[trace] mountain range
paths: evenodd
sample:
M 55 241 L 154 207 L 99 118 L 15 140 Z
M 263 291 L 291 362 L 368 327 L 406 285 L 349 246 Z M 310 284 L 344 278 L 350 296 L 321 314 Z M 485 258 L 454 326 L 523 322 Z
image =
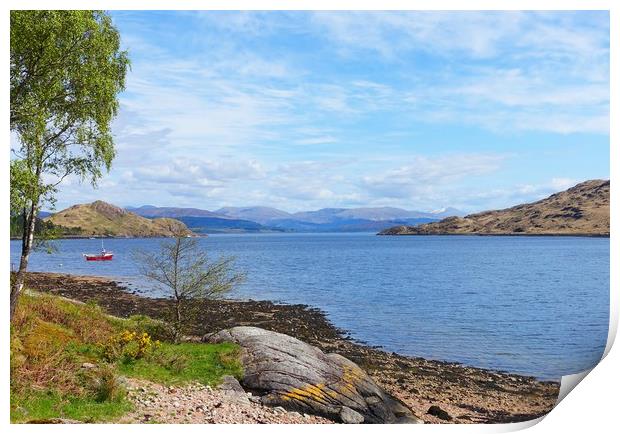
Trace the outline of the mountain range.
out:
M 378 232 L 382 235 L 425 235 L 448 234 L 511 235 L 583 235 L 610 236 L 610 180 L 590 180 L 536 202 L 519 205 L 504 209 L 488 211 L 462 216 L 458 210 L 452 208 L 431 212 L 411 211 L 392 207 L 369 208 L 330 208 L 292 213 L 264 206 L 244 207 L 226 207 L 213 211 L 196 208 L 158 207 L 147 205 L 123 209 L 101 201 L 73 206 L 53 214 L 44 212 L 39 216 L 44 222 L 63 228 L 71 235 L 130 236 L 134 237 L 167 236 L 180 232 L 190 235 L 197 234 L 241 232 Z
M 238 232 L 344 232 L 379 231 L 397 225 L 416 225 L 436 221 L 448 216 L 462 215 L 458 210 L 451 208 L 431 212 L 411 211 L 392 207 L 362 208 L 326 208 L 314 211 L 306 211 L 291 213 L 274 208 L 262 206 L 240 207 L 225 207 L 212 211 L 196 208 L 160 207 L 145 205 L 138 207 L 127 207 L 127 211 L 149 218 L 174 218 L 183 222 L 193 231 L 199 233 Z

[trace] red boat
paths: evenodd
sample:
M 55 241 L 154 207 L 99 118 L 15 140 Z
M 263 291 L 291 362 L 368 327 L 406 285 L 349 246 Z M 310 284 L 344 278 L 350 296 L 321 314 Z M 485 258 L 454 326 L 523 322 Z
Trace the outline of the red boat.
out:
M 113 252 L 106 251 L 103 246 L 103 240 L 102 242 L 102 246 L 101 253 L 99 254 L 84 254 L 83 252 L 83 255 L 87 261 L 108 261 L 113 259 Z
M 114 253 L 103 250 L 100 254 L 83 254 L 83 255 L 87 261 L 105 261 L 112 260 L 113 258 L 113 254 Z

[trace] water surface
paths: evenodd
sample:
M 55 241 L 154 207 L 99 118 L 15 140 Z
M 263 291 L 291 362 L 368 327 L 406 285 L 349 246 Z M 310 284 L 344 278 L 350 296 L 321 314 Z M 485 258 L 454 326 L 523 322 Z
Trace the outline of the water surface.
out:
M 228 297 L 261 299 L 291 303 L 304 303 L 323 309 L 336 326 L 349 331 L 352 337 L 393 352 L 553 379 L 590 368 L 600 359 L 606 343 L 609 313 L 609 239 L 570 237 L 487 237 L 465 236 L 381 237 L 369 234 L 244 234 L 240 235 L 213 235 L 199 241 L 212 256 L 233 255 L 237 257 L 237 265 L 248 273 L 247 281 Z M 97 263 L 84 261 L 82 252 L 96 252 L 100 247 L 100 240 L 57 240 L 59 251 L 53 254 L 34 253 L 31 260 L 30 270 L 109 276 L 125 281 L 146 295 L 159 296 L 160 292 L 138 277 L 129 253 L 135 249 L 156 249 L 163 239 L 109 239 L 104 247 L 115 252 L 114 261 Z M 11 263 L 18 264 L 19 242 L 11 241 Z

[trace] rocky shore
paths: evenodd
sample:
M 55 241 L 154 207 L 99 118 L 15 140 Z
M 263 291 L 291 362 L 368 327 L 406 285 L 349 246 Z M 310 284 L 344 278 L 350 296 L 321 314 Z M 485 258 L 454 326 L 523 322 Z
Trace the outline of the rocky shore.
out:
M 195 321 L 193 333 L 198 336 L 237 326 L 253 326 L 289 335 L 315 346 L 327 353 L 338 353 L 354 362 L 367 372 L 374 381 L 390 394 L 403 402 L 423 421 L 433 423 L 504 423 L 524 421 L 542 416 L 553 408 L 559 392 L 559 382 L 540 381 L 535 378 L 469 367 L 458 364 L 399 355 L 363 345 L 348 338 L 345 332 L 334 327 L 321 311 L 304 305 L 284 305 L 263 301 L 214 300 L 205 302 L 200 317 Z M 156 318 L 161 317 L 169 302 L 165 299 L 144 298 L 129 292 L 121 285 L 107 278 L 49 273 L 29 273 L 26 284 L 29 288 L 87 302 L 93 300 L 109 313 L 121 317 L 142 314 Z M 266 409 L 265 421 L 272 422 L 277 415 Z

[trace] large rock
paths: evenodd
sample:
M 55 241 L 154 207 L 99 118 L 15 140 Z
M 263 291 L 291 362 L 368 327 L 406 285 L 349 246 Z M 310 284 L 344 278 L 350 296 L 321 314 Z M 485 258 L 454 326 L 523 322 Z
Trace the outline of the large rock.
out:
M 261 396 L 261 400 L 264 404 L 283 407 L 290 410 L 319 415 L 343 422 L 390 423 L 422 423 L 408 408 L 385 392 L 356 364 L 337 354 L 325 354 L 319 349 L 290 336 L 258 328 L 241 326 L 228 329 L 204 337 L 202 341 L 215 343 L 226 342 L 234 342 L 242 347 L 242 360 L 244 368 L 244 376 L 240 383 L 246 388 Z
M 222 379 L 222 383 L 218 386 L 218 390 L 220 390 L 223 394 L 225 399 L 236 404 L 244 406 L 250 406 L 251 403 L 245 391 L 240 384 L 237 379 L 229 375 L 225 375 Z

